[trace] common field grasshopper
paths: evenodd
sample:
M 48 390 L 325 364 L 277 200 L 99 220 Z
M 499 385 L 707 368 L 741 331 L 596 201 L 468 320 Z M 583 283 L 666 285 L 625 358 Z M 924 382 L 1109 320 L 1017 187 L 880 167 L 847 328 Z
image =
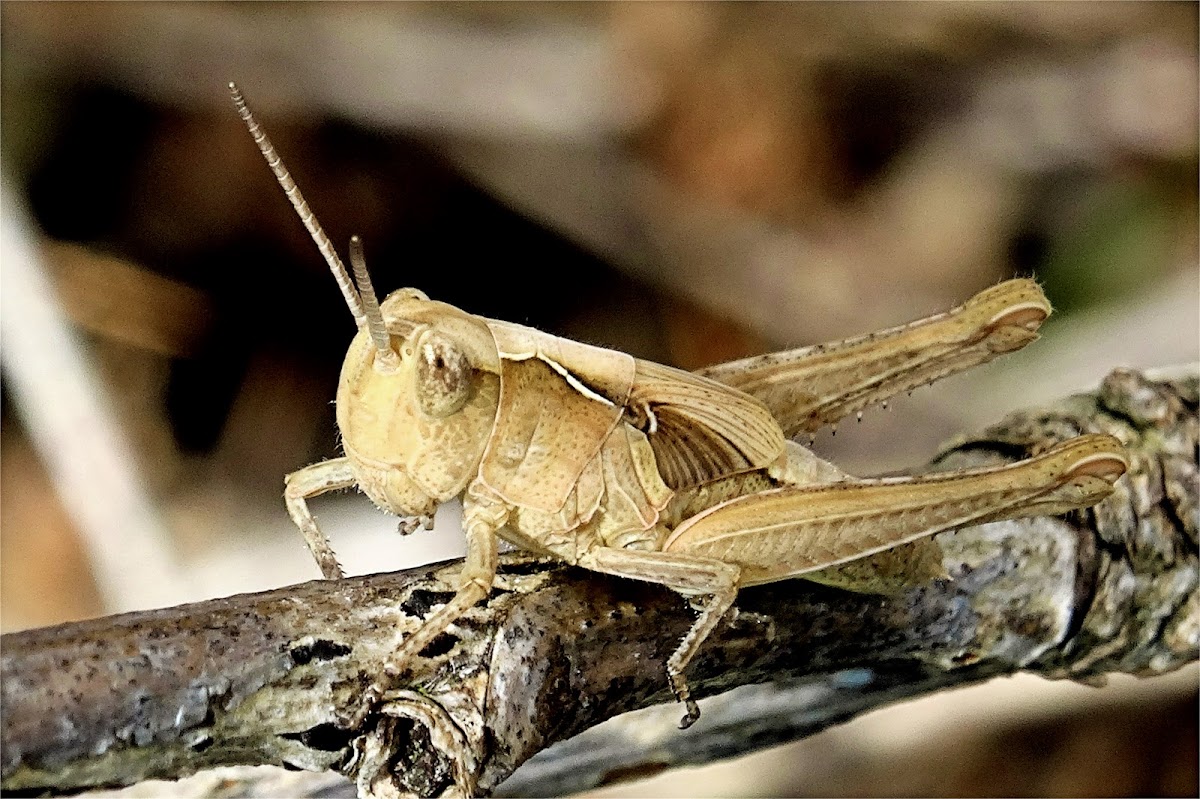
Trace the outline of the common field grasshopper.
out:
M 357 486 L 382 510 L 427 524 L 439 504 L 461 496 L 468 553 L 457 594 L 410 636 L 366 694 L 362 714 L 398 683 L 406 663 L 493 589 L 499 540 L 598 572 L 662 584 L 700 604 L 699 617 L 665 664 L 670 688 L 687 709 L 681 727 L 700 716 L 684 676 L 688 663 L 734 602 L 739 588 L 801 576 L 870 591 L 882 578 L 860 559 L 964 524 L 1081 509 L 1105 497 L 1127 466 L 1120 442 L 1107 435 L 1082 435 L 1013 465 L 919 477 L 855 480 L 790 439 L 889 397 L 1020 348 L 1034 340 L 1051 307 L 1033 280 L 1013 280 L 994 286 L 947 313 L 858 338 L 742 360 L 691 373 L 463 311 L 404 288 L 377 302 L 357 236 L 349 244 L 353 279 L 235 86 L 229 85 L 235 105 L 267 162 L 327 261 L 358 326 L 341 373 L 335 409 L 346 455 L 298 470 L 286 478 L 286 505 L 326 578 L 339 579 L 343 573 L 306 500 L 329 491 Z

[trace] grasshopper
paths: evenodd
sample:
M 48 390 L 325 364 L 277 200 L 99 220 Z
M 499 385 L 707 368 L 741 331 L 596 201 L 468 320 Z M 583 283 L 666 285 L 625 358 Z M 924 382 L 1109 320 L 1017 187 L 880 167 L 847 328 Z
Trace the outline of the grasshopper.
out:
M 854 479 L 792 440 L 885 399 L 1032 343 L 1051 308 L 1035 281 L 1020 278 L 996 285 L 947 313 L 846 341 L 750 358 L 690 373 L 517 325 L 473 315 L 407 287 L 378 302 L 366 267 L 361 239 L 350 239 L 352 278 L 238 90 L 229 84 L 234 102 L 262 154 L 328 263 L 357 325 L 336 390 L 336 413 L 345 455 L 300 469 L 286 477 L 285 503 L 326 579 L 344 576 L 333 551 L 307 507 L 307 500 L 329 491 L 356 486 L 383 510 L 427 526 L 440 503 L 462 497 L 467 553 L 457 593 L 407 639 L 366 695 L 357 722 L 401 680 L 405 664 L 491 591 L 496 574 L 499 540 L 597 572 L 660 584 L 694 600 L 699 616 L 665 664 L 669 686 L 686 708 L 681 728 L 700 717 L 684 676 L 687 666 L 744 587 L 799 576 L 872 591 L 868 556 L 963 525 L 1084 508 L 1106 497 L 1128 465 L 1119 441 L 1106 435 L 1082 435 L 1013 465 L 918 477 Z

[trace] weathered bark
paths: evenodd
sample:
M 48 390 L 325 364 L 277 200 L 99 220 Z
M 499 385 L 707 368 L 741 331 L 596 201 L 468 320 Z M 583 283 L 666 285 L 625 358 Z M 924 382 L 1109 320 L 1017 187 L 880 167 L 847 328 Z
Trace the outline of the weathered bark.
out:
M 669 700 L 662 665 L 693 617 L 677 595 L 655 586 L 608 578 L 514 554 L 503 557 L 502 586 L 426 650 L 412 672 L 414 691 L 399 695 L 355 730 L 338 728 L 339 713 L 350 710 L 383 659 L 453 588 L 458 563 L 326 582 L 8 635 L 3 638 L 3 789 L 57 793 L 185 775 L 212 766 L 261 763 L 343 771 L 367 790 L 435 795 L 465 784 L 489 793 L 532 756 L 615 715 Z M 1055 678 L 1095 679 L 1108 672 L 1162 674 L 1197 658 L 1200 612 L 1197 605 L 1198 431 L 1196 370 L 1157 379 L 1119 369 L 1096 392 L 1010 417 L 980 436 L 959 440 L 930 466 L 938 470 L 1015 460 L 1058 440 L 1087 431 L 1114 433 L 1130 448 L 1131 469 L 1111 498 L 1087 512 L 976 526 L 937 536 L 951 580 L 934 581 L 892 598 L 855 594 L 794 580 L 747 590 L 688 672 L 695 692 L 710 696 L 737 686 L 773 681 L 706 704 L 706 716 L 691 731 L 666 735 L 640 728 L 636 743 L 618 725 L 606 725 L 538 756 L 501 791 L 549 795 L 674 765 L 736 754 L 815 732 L 886 702 L 1024 669 Z

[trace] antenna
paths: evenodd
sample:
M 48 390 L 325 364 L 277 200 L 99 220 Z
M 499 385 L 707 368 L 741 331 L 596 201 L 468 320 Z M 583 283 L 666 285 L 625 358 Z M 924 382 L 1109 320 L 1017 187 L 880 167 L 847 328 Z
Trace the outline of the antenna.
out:
M 288 171 L 274 147 L 253 116 L 235 83 L 229 82 L 229 89 L 233 102 L 264 158 L 328 264 L 351 311 L 360 327 L 367 323 L 362 300 L 351 281 L 344 264 Z M 379 342 L 372 334 L 373 340 Z
M 349 241 L 349 257 L 362 303 L 366 327 L 384 364 L 396 366 L 396 354 L 391 345 L 391 339 L 388 333 L 372 283 L 366 266 L 362 239 L 354 234 Z

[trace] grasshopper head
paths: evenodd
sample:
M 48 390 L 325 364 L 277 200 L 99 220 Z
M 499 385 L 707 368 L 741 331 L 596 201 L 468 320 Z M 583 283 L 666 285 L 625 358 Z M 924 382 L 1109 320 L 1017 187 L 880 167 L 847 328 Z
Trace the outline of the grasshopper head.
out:
M 237 87 L 229 84 L 234 104 L 275 176 L 328 263 L 358 328 L 344 362 L 337 397 L 337 417 L 345 450 L 360 486 L 378 506 L 404 516 L 431 515 L 438 504 L 461 493 L 475 476 L 497 414 L 499 391 L 499 354 L 486 323 L 449 305 L 431 301 L 417 289 L 400 289 L 378 304 L 358 237 L 351 238 L 350 251 L 353 279 L 263 130 L 255 120 Z
M 440 503 L 461 493 L 476 475 L 496 418 L 499 394 L 499 356 L 487 323 L 450 305 L 425 299 L 424 295 L 410 288 L 392 293 L 379 308 L 391 355 L 382 350 L 365 327 L 352 341 L 342 370 L 337 399 L 337 416 L 345 450 L 366 493 L 380 506 L 402 515 L 428 515 Z

